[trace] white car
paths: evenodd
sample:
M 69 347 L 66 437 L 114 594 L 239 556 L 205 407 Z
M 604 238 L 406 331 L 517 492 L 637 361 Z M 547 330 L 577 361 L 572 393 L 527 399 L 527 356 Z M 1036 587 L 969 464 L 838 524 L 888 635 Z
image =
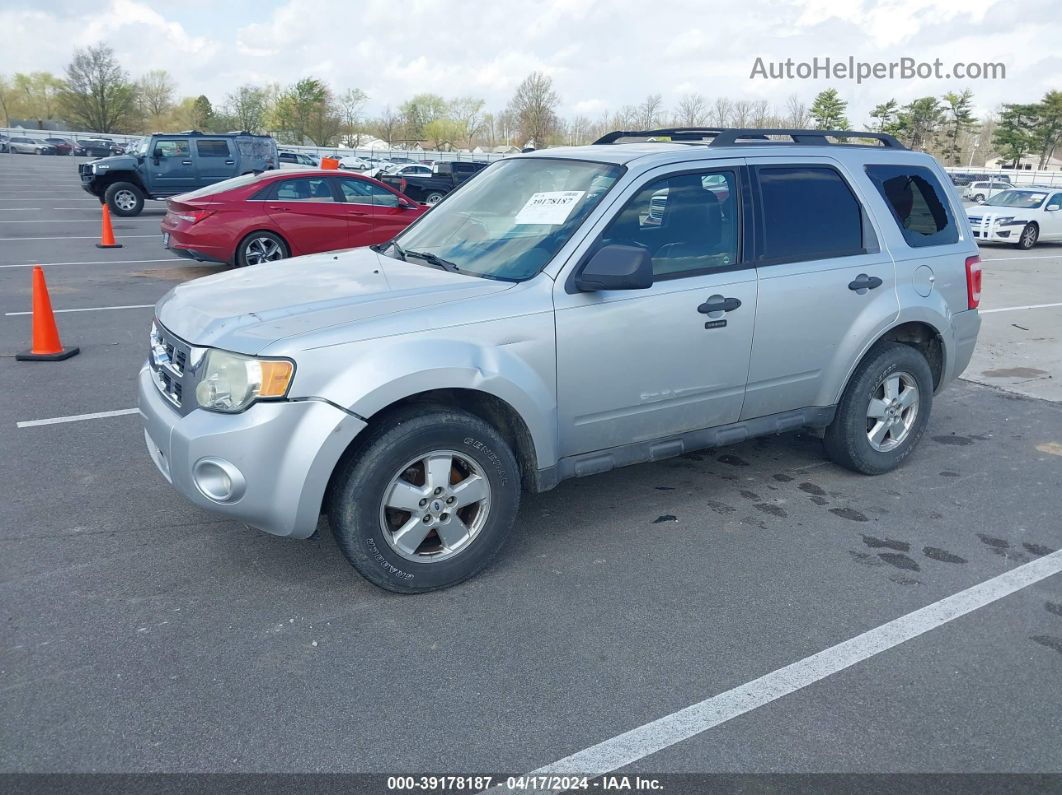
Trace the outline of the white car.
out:
M 365 171 L 373 167 L 369 160 L 358 156 L 346 156 L 341 158 L 339 164 L 342 169 L 361 171 Z
M 967 214 L 976 240 L 1017 244 L 1020 249 L 1030 249 L 1040 240 L 1062 241 L 1062 187 L 1048 188 L 1024 187 L 1017 189 L 1013 188 L 997 193 L 980 206 L 967 208 Z
M 1012 185 L 1008 182 L 998 181 L 979 181 L 972 182 L 963 188 L 962 194 L 962 198 L 980 203 L 1000 192 L 1011 189 Z

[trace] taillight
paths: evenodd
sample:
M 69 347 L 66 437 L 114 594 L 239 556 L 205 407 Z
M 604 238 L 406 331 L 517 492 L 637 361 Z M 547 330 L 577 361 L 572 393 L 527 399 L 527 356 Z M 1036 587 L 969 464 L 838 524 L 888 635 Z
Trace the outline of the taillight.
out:
M 193 225 L 213 215 L 217 211 L 211 210 L 192 210 L 191 212 L 179 213 L 174 214 L 176 217 Z
M 982 286 L 982 270 L 981 261 L 979 256 L 973 256 L 966 259 L 965 263 L 968 303 L 968 309 L 974 309 L 978 308 L 981 298 Z

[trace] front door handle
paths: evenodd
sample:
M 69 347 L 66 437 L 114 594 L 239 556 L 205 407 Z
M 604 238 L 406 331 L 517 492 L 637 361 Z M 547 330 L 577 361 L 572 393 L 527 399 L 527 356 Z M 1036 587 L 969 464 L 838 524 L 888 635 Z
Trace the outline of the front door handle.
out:
M 190 160 L 185 160 L 181 161 L 182 165 L 192 165 L 192 161 Z
M 268 209 L 272 211 L 288 211 L 287 207 L 281 206 L 269 206 Z
M 232 160 L 226 160 L 225 163 L 227 165 L 234 165 L 236 161 Z
M 731 297 L 712 296 L 704 303 L 698 306 L 698 312 L 705 314 L 709 314 L 719 312 L 730 312 L 737 309 L 741 306 L 741 300 Z
M 857 276 L 853 281 L 848 284 L 848 288 L 860 294 L 864 294 L 869 290 L 877 288 L 883 283 L 882 279 L 862 273 Z

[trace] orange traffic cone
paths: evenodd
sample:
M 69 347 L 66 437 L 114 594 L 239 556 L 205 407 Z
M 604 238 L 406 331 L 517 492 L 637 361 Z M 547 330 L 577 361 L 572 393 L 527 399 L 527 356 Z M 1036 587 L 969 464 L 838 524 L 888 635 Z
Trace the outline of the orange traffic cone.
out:
M 79 353 L 79 347 L 63 348 L 59 336 L 42 268 L 38 264 L 33 269 L 32 310 L 32 346 L 30 350 L 16 354 L 16 359 L 22 361 L 55 361 L 67 359 Z
M 106 203 L 102 203 L 102 221 L 101 238 L 100 242 L 95 245 L 99 248 L 118 248 L 123 246 L 120 244 L 116 243 L 111 224 L 109 207 Z

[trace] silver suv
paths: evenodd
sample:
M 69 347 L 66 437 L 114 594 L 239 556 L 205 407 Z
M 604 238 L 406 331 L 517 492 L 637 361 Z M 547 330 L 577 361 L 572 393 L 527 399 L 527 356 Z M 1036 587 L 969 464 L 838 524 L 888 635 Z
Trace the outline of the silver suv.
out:
M 487 565 L 511 533 L 522 491 L 548 490 L 562 480 L 805 427 L 821 432 L 827 456 L 842 466 L 867 474 L 888 473 L 912 452 L 928 424 L 933 396 L 967 367 L 979 331 L 980 268 L 975 242 L 951 183 L 932 157 L 908 151 L 888 135 L 848 132 L 678 129 L 609 134 L 592 146 L 535 151 L 492 164 L 387 244 L 255 266 L 182 284 L 160 300 L 138 389 L 149 451 L 164 476 L 192 502 L 279 536 L 309 537 L 325 512 L 342 552 L 368 580 L 393 591 L 421 592 L 458 583 Z

